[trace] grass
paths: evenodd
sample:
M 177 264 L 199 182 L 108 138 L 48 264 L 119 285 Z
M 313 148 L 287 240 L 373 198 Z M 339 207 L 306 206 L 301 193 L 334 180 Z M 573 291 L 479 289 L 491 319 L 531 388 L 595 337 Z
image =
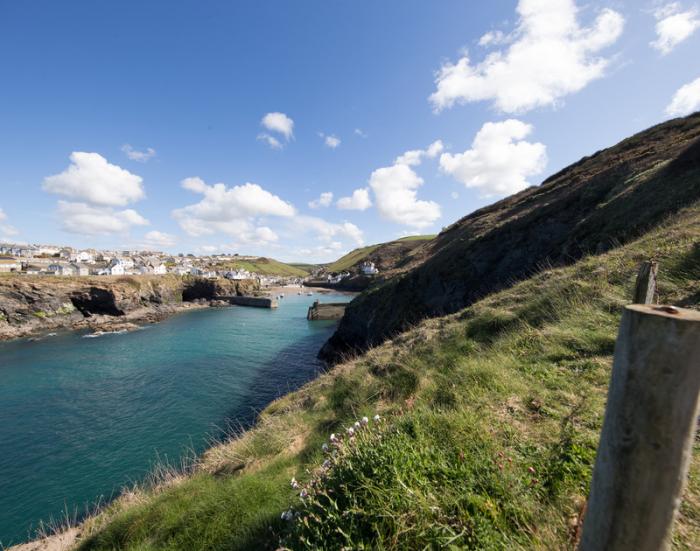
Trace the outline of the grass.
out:
M 660 301 L 699 309 L 700 251 L 700 206 L 696 205 L 641 239 L 601 256 L 589 257 L 568 268 L 547 270 L 450 316 L 428 320 L 358 358 L 347 361 L 297 391 L 269 404 L 255 427 L 204 453 L 192 474 L 175 477 L 171 482 L 131 491 L 84 524 L 80 550 L 206 549 L 210 550 L 302 548 L 402 549 L 425 548 L 504 549 L 573 549 L 579 532 L 601 426 L 620 311 L 630 295 L 639 263 L 654 256 L 660 263 Z M 700 538 L 700 443 L 696 443 L 687 489 L 675 527 L 673 549 L 696 549 Z M 371 417 L 378 412 L 383 418 L 349 436 L 345 429 L 363 416 Z M 342 434 L 328 453 L 321 449 L 331 433 Z M 291 489 L 290 478 L 298 478 L 301 488 Z M 285 510 L 294 520 L 280 519 Z
M 239 270 L 243 269 L 261 275 L 295 277 L 307 277 L 310 271 L 305 267 L 283 263 L 273 259 L 262 257 L 254 260 L 239 260 L 217 264 L 217 269 Z
M 417 236 L 409 236 L 386 243 L 372 245 L 355 249 L 334 262 L 326 266 L 326 271 L 330 273 L 337 273 L 349 270 L 367 258 L 368 256 L 382 247 L 394 243 L 403 242 L 426 241 L 434 238 L 436 235 L 419 235 Z

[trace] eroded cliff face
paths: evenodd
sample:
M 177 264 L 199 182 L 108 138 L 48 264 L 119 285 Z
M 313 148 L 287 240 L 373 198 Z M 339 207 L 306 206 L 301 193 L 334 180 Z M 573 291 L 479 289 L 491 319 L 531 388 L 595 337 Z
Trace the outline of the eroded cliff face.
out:
M 644 131 L 612 147 L 585 158 L 549 178 L 544 182 L 466 216 L 414 251 L 411 259 L 394 278 L 364 293 L 350 303 L 336 333 L 324 346 L 320 356 L 330 362 L 380 343 L 425 318 L 456 312 L 486 295 L 509 286 L 549 266 L 563 266 L 590 254 L 599 254 L 638 237 L 682 208 L 700 200 L 700 112 L 685 118 L 673 120 Z
M 0 339 L 9 339 L 57 329 L 90 328 L 100 329 L 131 328 L 134 323 L 157 321 L 189 305 L 190 300 L 205 303 L 223 295 L 235 295 L 252 294 L 260 291 L 257 282 L 250 280 L 237 281 L 221 280 L 210 281 L 202 278 L 188 277 L 182 278 L 174 275 L 107 278 L 74 278 L 10 275 L 0 277 Z

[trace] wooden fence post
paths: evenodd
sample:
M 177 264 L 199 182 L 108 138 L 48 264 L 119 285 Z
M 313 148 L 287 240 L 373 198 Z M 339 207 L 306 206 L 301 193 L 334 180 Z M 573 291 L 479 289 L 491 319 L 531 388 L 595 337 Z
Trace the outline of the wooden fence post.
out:
M 653 304 L 655 300 L 656 290 L 656 284 L 658 269 L 658 263 L 654 261 L 646 261 L 641 264 L 638 274 L 635 287 L 633 299 L 633 304 Z
M 657 551 L 670 549 L 672 525 L 680 503 L 692 449 L 698 414 L 700 390 L 700 312 L 665 306 L 630 305 L 624 309 L 618 336 L 604 422 L 597 455 L 579 551 Z

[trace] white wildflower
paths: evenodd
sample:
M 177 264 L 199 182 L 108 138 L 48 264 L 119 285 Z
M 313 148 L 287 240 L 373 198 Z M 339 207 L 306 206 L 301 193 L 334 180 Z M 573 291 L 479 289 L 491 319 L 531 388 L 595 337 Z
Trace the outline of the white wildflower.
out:
M 327 443 L 323 443 L 322 447 L 322 451 L 325 452 L 327 452 L 329 448 Z
M 308 497 L 308 491 L 306 489 L 302 489 L 302 491 L 300 493 L 300 498 L 304 499 L 304 498 Z
M 330 436 L 329 440 L 334 443 L 337 442 L 338 439 L 334 432 Z
M 361 424 L 366 426 L 367 424 L 368 426 L 369 421 L 368 417 L 364 416 L 361 420 Z
M 328 459 L 327 459 L 323 462 L 322 466 L 325 470 L 326 469 L 330 468 L 331 464 L 331 461 Z
M 297 489 L 299 486 L 299 484 L 295 478 L 293 477 L 291 480 L 291 486 L 293 489 Z
M 381 418 L 377 413 L 373 418 L 374 421 L 377 422 L 381 420 Z
M 359 421 L 356 421 L 354 424 L 354 428 L 357 430 L 361 428 L 361 425 Z
M 354 436 L 355 430 L 351 427 L 350 426 L 347 430 L 347 432 L 350 437 Z

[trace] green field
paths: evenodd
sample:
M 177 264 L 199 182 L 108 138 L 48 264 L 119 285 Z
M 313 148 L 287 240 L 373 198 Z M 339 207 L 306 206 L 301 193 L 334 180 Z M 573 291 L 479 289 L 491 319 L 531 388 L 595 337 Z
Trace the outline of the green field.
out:
M 660 261 L 659 292 L 661 302 L 700 308 L 700 203 L 640 239 L 600 256 L 590 256 L 567 268 L 545 270 L 512 287 L 492 295 L 455 314 L 426 321 L 360 357 L 339 365 L 303 388 L 276 401 L 261 413 L 257 427 L 208 451 L 190 474 L 169 473 L 156 487 L 134 489 L 84 525 L 81 549 L 176 550 L 292 549 L 573 549 L 590 481 L 603 414 L 615 340 L 622 307 L 628 302 L 640 261 L 653 257 Z M 676 525 L 673 549 L 695 549 L 700 536 L 700 442 L 696 442 L 689 483 Z M 350 439 L 346 429 L 363 416 L 378 414 L 382 415 Z M 321 450 L 332 432 L 341 435 L 332 455 Z M 294 520 L 282 520 L 282 513 L 291 509 Z M 291 477 L 298 479 L 300 488 L 290 488 Z
M 409 241 L 427 241 L 434 238 L 436 235 L 422 235 L 418 236 L 409 236 L 391 242 L 372 245 L 355 249 L 334 262 L 326 266 L 327 273 L 336 273 L 348 270 L 357 265 L 367 258 L 372 253 L 377 251 L 381 248 L 391 244 Z
M 306 277 L 309 273 L 308 271 L 292 264 L 288 264 L 269 258 L 262 257 L 254 260 L 237 260 L 218 264 L 217 269 L 230 269 L 228 270 L 242 269 L 262 275 L 275 276 L 298 277 Z

